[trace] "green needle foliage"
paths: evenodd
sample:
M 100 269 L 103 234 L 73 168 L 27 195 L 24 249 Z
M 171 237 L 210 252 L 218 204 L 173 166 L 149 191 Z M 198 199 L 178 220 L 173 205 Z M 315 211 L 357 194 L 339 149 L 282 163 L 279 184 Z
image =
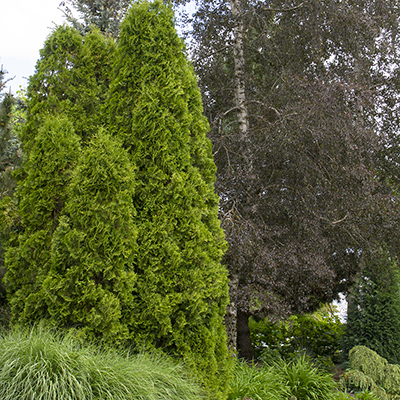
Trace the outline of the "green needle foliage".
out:
M 35 74 L 31 77 L 27 95 L 28 99 L 27 122 L 20 136 L 24 146 L 25 159 L 17 175 L 18 183 L 16 193 L 17 204 L 7 198 L 4 203 L 8 221 L 2 221 L 2 229 L 11 233 L 6 239 L 7 246 L 5 258 L 7 293 L 15 320 L 36 320 L 48 316 L 42 297 L 38 294 L 49 269 L 52 236 L 58 225 L 67 196 L 66 190 L 72 171 L 80 153 L 80 149 L 98 129 L 100 122 L 100 107 L 105 97 L 108 87 L 110 66 L 115 47 L 113 40 L 105 38 L 98 30 L 94 30 L 84 37 L 72 28 L 61 26 L 54 30 L 46 41 L 36 68 Z
M 134 172 L 127 155 L 116 140 L 100 131 L 92 140 L 81 156 L 75 169 L 68 193 L 68 199 L 59 225 L 53 236 L 51 253 L 51 268 L 43 284 L 41 296 L 45 299 L 50 317 L 58 326 L 79 328 L 80 334 L 86 338 L 100 340 L 109 345 L 121 343 L 128 338 L 134 312 L 133 292 L 135 287 L 136 276 L 134 270 L 133 257 L 136 252 L 136 231 L 133 220 L 135 212 L 132 203 L 132 195 L 134 191 Z
M 41 326 L 31 330 L 14 329 L 5 335 L 0 335 L 0 399 L 5 400 L 87 400 L 91 399 L 114 400 L 200 400 L 205 398 L 200 387 L 190 380 L 182 366 L 173 362 L 164 356 L 146 355 L 141 354 L 134 356 L 127 354 L 120 355 L 111 351 L 100 351 L 94 347 L 81 345 L 74 339 L 72 333 L 64 337 Z
M 347 327 L 345 331 L 344 342 L 346 356 L 352 348 L 359 345 L 365 346 L 377 352 L 380 356 L 385 358 L 391 363 L 400 364 L 400 298 L 399 294 L 400 280 L 397 263 L 388 254 L 385 250 L 382 249 L 365 257 L 365 267 L 350 292 Z
M 223 320 L 228 299 L 228 286 L 227 273 L 220 261 L 227 247 L 218 220 L 218 198 L 214 192 L 215 166 L 212 159 L 210 144 L 206 137 L 207 124 L 202 114 L 201 100 L 194 73 L 185 56 L 183 43 L 175 31 L 173 11 L 159 0 L 153 3 L 143 2 L 133 4 L 122 24 L 114 68 L 115 75 L 110 87 L 110 95 L 105 107 L 110 131 L 122 140 L 124 148 L 128 150 L 131 162 L 137 167 L 137 188 L 132 200 L 137 211 L 138 249 L 135 259 L 137 275 L 137 285 L 134 294 L 132 341 L 138 346 L 155 347 L 184 358 L 214 395 L 223 399 L 226 395 L 231 366 L 226 344 L 226 336 Z
M 400 398 L 400 366 L 395 364 L 391 364 L 384 358 L 379 355 L 374 351 L 364 346 L 355 346 L 349 353 L 350 369 L 346 371 L 342 378 L 342 383 L 349 388 L 355 391 L 363 391 L 367 390 L 372 392 L 378 396 L 381 400 L 392 399 L 396 399 Z
M 59 217 L 67 196 L 66 188 L 71 178 L 71 171 L 78 158 L 80 151 L 79 137 L 75 134 L 74 128 L 66 117 L 49 117 L 44 121 L 31 145 L 30 152 L 23 166 L 27 172 L 26 178 L 19 182 L 15 195 L 20 219 L 18 229 L 15 233 L 11 235 L 5 256 L 5 262 L 7 269 L 5 280 L 14 320 L 39 319 L 45 315 L 37 293 L 49 269 L 51 240 L 52 235 L 58 224 Z

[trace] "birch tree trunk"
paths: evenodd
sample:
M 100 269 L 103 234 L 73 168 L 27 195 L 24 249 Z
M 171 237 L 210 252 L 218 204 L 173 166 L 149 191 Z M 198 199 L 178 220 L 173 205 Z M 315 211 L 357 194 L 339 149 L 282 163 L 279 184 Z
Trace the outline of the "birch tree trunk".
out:
M 249 119 L 246 98 L 245 66 L 244 49 L 244 36 L 245 32 L 242 6 L 240 0 L 229 0 L 230 5 L 234 22 L 233 39 L 234 67 L 234 76 L 235 86 L 234 90 L 235 96 L 235 102 L 241 152 L 245 170 L 250 181 L 253 174 L 253 168 L 249 132 Z M 238 316 L 240 312 L 237 308 L 237 302 L 239 286 L 239 275 L 231 272 L 230 291 L 231 302 L 227 310 L 226 323 L 229 343 L 229 347 L 235 350 L 236 354 L 241 351 L 239 344 L 244 342 L 248 343 L 250 339 L 248 324 L 248 319 L 242 319 L 247 327 L 243 327 L 238 331 Z M 246 336 L 247 331 L 249 337 L 243 338 L 239 337 L 243 332 Z

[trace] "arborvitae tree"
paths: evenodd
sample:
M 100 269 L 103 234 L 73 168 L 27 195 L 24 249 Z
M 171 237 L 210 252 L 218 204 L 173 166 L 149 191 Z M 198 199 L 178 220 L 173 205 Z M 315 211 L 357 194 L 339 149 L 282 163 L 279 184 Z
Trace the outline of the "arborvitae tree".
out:
M 399 351 L 400 345 L 400 277 L 397 263 L 387 255 L 387 251 L 382 250 L 365 258 L 365 266 L 349 295 L 348 317 L 344 340 L 344 347 L 346 356 L 353 347 L 363 345 L 373 350 L 393 364 L 400 364 L 400 355 Z
M 50 271 L 44 282 L 40 295 L 46 302 L 50 320 L 54 321 L 56 325 L 68 328 L 77 327 L 85 338 L 102 340 L 107 344 L 117 344 L 127 339 L 133 322 L 135 306 L 133 296 L 135 280 L 133 257 L 137 250 L 135 245 L 136 233 L 133 220 L 135 212 L 132 203 L 132 195 L 134 191 L 134 172 L 127 155 L 116 140 L 100 131 L 93 139 L 81 156 L 74 172 L 68 195 L 68 199 L 58 227 L 53 236 Z
M 6 82 L 4 79 L 6 72 L 1 66 L 0 71 L 0 201 L 14 189 L 14 184 L 11 176 L 13 156 L 12 145 L 11 118 L 13 99 L 11 94 L 2 93 Z M 2 312 L 2 308 L 6 302 L 6 293 L 4 285 L 2 283 L 2 279 L 5 273 L 3 249 L 3 240 L 0 240 L 0 317 Z M 3 239 L 3 235 L 0 235 L 0 239 Z
M 37 63 L 35 73 L 30 79 L 28 90 L 28 113 L 27 128 L 22 138 L 25 148 L 29 146 L 29 140 L 36 135 L 37 130 L 42 124 L 40 116 L 48 112 L 56 114 L 65 113 L 74 125 L 76 133 L 82 138 L 83 142 L 88 141 L 97 130 L 100 123 L 100 107 L 103 102 L 108 89 L 111 64 L 116 43 L 110 38 L 105 38 L 96 28 L 83 37 L 76 29 L 60 25 L 49 37 L 40 53 L 40 58 Z
M 65 186 L 68 182 L 71 166 L 76 160 L 79 153 L 79 140 L 84 145 L 97 130 L 100 123 L 100 107 L 107 93 L 110 66 L 115 47 L 113 40 L 105 37 L 97 30 L 93 30 L 84 37 L 70 27 L 61 26 L 56 29 L 46 41 L 36 68 L 36 72 L 30 79 L 27 95 L 28 100 L 27 121 L 20 135 L 26 160 L 17 173 L 18 186 L 16 198 L 16 203 L 6 198 L 4 210 L 8 221 L 2 221 L 2 231 L 15 232 L 6 238 L 7 246 L 6 267 L 9 271 L 6 277 L 10 299 L 15 319 L 34 319 L 47 314 L 41 302 L 37 301 L 35 293 L 39 290 L 48 268 L 52 235 L 57 226 L 66 197 Z
M 223 320 L 228 300 L 227 272 L 221 264 L 221 258 L 227 246 L 217 217 L 218 199 L 213 188 L 215 171 L 209 143 L 206 137 L 207 124 L 202 114 L 200 97 L 193 71 L 186 60 L 183 43 L 175 31 L 173 11 L 159 0 L 153 3 L 141 2 L 132 6 L 122 24 L 114 68 L 115 76 L 110 87 L 110 95 L 106 108 L 111 131 L 121 138 L 133 164 L 137 166 L 137 187 L 133 200 L 137 212 L 138 240 L 138 252 L 135 258 L 137 282 L 134 298 L 131 339 L 134 344 L 162 350 L 183 357 L 198 375 L 209 391 L 219 398 L 223 398 L 227 393 L 231 362 L 227 349 Z
M 23 166 L 27 174 L 26 178 L 18 184 L 15 195 L 17 200 L 18 213 L 20 219 L 18 229 L 10 238 L 6 252 L 5 261 L 7 270 L 5 278 L 6 285 L 14 320 L 35 319 L 43 317 L 43 303 L 38 301 L 37 293 L 49 269 L 50 249 L 52 235 L 58 224 L 58 220 L 66 198 L 66 186 L 70 180 L 72 168 L 78 157 L 80 150 L 79 138 L 75 133 L 72 123 L 63 116 L 57 117 L 49 115 L 44 121 L 30 147 L 30 151 Z

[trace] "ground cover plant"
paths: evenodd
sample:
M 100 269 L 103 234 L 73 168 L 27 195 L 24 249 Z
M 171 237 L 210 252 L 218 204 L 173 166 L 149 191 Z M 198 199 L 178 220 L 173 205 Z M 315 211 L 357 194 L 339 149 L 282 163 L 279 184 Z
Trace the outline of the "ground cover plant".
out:
M 43 326 L 38 326 L 32 329 L 13 328 L 10 332 L 0 334 L 0 399 L 5 400 L 30 400 L 34 399 L 47 400 L 87 400 L 91 399 L 114 400 L 197 400 L 205 398 L 199 385 L 190 379 L 182 365 L 176 363 L 164 355 L 149 355 L 143 354 L 131 355 L 127 352 L 123 354 L 110 351 L 103 351 L 92 345 L 84 345 L 76 341 L 71 332 L 65 336 Z

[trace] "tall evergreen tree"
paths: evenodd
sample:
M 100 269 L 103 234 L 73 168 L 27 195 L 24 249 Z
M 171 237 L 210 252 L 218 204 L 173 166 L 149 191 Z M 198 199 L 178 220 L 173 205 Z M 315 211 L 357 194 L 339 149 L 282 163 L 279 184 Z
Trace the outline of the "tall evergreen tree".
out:
M 228 355 L 223 320 L 228 299 L 227 273 L 220 260 L 227 246 L 218 219 L 218 198 L 213 189 L 215 167 L 212 160 L 210 144 L 206 138 L 207 124 L 202 114 L 201 100 L 193 70 L 186 60 L 183 43 L 175 31 L 173 12 L 160 1 L 152 3 L 143 2 L 132 5 L 122 25 L 114 69 L 115 75 L 110 87 L 110 95 L 105 107 L 110 128 L 122 141 L 130 156 L 131 162 L 137 166 L 137 188 L 132 200 L 137 211 L 138 249 L 135 259 L 137 284 L 134 296 L 132 342 L 139 346 L 157 348 L 182 357 L 191 366 L 208 389 L 218 398 L 224 398 L 227 392 L 231 361 Z
M 7 270 L 5 278 L 6 285 L 14 320 L 39 319 L 46 314 L 43 308 L 43 302 L 38 301 L 37 294 L 49 269 L 50 250 L 52 235 L 58 224 L 59 217 L 66 199 L 66 186 L 69 182 L 73 165 L 77 160 L 80 150 L 79 138 L 75 133 L 71 122 L 65 117 L 48 116 L 44 121 L 35 138 L 23 167 L 27 173 L 26 178 L 19 183 L 16 190 L 16 195 L 19 220 L 18 230 L 11 234 L 6 251 L 5 262 Z
M 112 59 L 115 48 L 115 42 L 110 38 L 106 38 L 95 28 L 84 37 L 75 29 L 65 26 L 58 26 L 46 41 L 41 51 L 34 75 L 30 79 L 28 89 L 28 107 L 27 126 L 22 137 L 25 148 L 29 147 L 29 140 L 35 137 L 36 133 L 42 122 L 41 118 L 47 113 L 56 114 L 65 113 L 73 124 L 76 132 L 82 139 L 84 144 L 97 131 L 100 124 L 100 109 L 108 89 Z
M 45 305 L 37 295 L 49 268 L 52 235 L 57 228 L 66 197 L 66 187 L 69 181 L 71 171 L 80 151 L 80 141 L 83 146 L 98 129 L 100 122 L 100 108 L 108 88 L 110 66 L 115 46 L 112 39 L 106 39 L 98 30 L 94 30 L 84 37 L 72 28 L 62 26 L 55 29 L 46 41 L 36 68 L 35 74 L 30 78 L 27 95 L 28 99 L 27 121 L 21 133 L 20 138 L 24 145 L 25 160 L 17 174 L 18 185 L 16 193 L 16 203 L 9 201 L 5 215 L 13 214 L 4 224 L 12 224 L 14 229 L 6 228 L 10 233 L 8 238 L 5 261 L 7 272 L 5 279 L 15 320 L 26 319 L 36 319 L 47 314 Z
M 134 172 L 127 155 L 116 140 L 100 131 L 83 152 L 74 170 L 66 204 L 58 227 L 53 236 L 51 253 L 51 265 L 39 296 L 46 302 L 50 320 L 59 326 L 77 328 L 85 338 L 101 340 L 106 344 L 114 345 L 126 341 L 132 324 L 134 303 L 133 294 L 135 283 L 133 257 L 137 250 L 135 246 L 136 233 L 133 220 L 135 212 L 132 203 L 132 195 L 134 191 Z
M 397 263 L 389 256 L 386 250 L 380 250 L 379 252 L 366 256 L 364 260 L 365 266 L 359 277 L 350 291 L 347 324 L 344 339 L 344 346 L 346 357 L 353 347 L 363 345 L 375 351 L 382 357 L 394 364 L 400 364 L 400 275 Z

